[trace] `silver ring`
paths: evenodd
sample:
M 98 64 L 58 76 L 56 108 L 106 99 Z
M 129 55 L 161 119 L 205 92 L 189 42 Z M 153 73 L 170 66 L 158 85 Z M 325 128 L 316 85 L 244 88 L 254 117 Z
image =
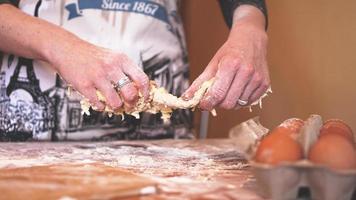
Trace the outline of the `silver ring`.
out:
M 129 78 L 129 77 L 126 76 L 122 78 L 118 81 L 117 82 L 114 86 L 116 90 L 117 89 L 118 90 L 122 88 L 126 85 L 132 82 Z
M 248 105 L 248 101 L 243 100 L 239 99 L 237 100 L 237 104 L 241 105 L 239 106 L 244 106 Z

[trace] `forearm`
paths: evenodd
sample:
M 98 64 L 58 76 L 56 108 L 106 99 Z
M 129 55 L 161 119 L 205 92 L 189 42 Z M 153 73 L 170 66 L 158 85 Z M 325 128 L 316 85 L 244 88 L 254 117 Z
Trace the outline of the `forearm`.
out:
M 49 62 L 53 57 L 56 50 L 61 51 L 65 51 L 66 49 L 73 48 L 75 43 L 80 40 L 79 38 L 67 31 L 57 26 L 43 20 L 31 16 L 24 13 L 15 7 L 8 4 L 0 4 L 0 50 L 7 53 L 10 53 L 29 58 L 37 59 Z
M 89 43 L 60 27 L 38 18 L 27 15 L 16 8 L 10 5 L 0 4 L 0 50 L 8 53 L 12 53 L 21 56 L 46 61 L 53 67 L 63 80 L 91 102 L 98 110 L 103 110 L 107 105 L 113 110 L 121 108 L 124 102 L 128 109 L 135 104 L 139 89 L 146 99 L 148 99 L 149 93 L 149 79 L 142 69 L 127 56 L 123 53 L 100 47 Z M 127 76 L 133 81 L 122 87 L 119 95 L 113 84 Z M 101 92 L 107 101 L 105 106 L 97 97 L 97 91 Z

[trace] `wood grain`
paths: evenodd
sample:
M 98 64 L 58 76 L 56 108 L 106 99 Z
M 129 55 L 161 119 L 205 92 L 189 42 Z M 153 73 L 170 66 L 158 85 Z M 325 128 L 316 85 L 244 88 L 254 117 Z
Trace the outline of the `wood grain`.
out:
M 24 199 L 33 199 L 40 200 L 73 198 L 74 199 L 114 199 L 131 197 L 140 195 L 142 188 L 155 187 L 155 183 L 149 179 L 136 175 L 129 171 L 104 165 L 99 163 L 83 164 L 77 164 L 64 163 L 60 164 L 22 168 L 0 169 L 0 183 L 1 199 L 11 200 Z

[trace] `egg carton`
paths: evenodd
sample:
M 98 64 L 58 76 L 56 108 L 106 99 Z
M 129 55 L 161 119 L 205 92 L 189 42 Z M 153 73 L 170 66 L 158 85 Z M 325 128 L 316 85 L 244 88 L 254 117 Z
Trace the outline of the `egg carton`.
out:
M 255 175 L 259 189 L 261 194 L 268 198 L 276 200 L 282 200 L 297 199 L 299 190 L 306 187 L 309 188 L 313 200 L 349 200 L 356 198 L 352 196 L 356 189 L 356 170 L 337 170 L 331 169 L 325 166 L 315 164 L 306 159 L 291 163 L 292 162 L 287 162 L 276 165 L 272 165 L 254 162 L 253 158 L 259 139 L 254 141 L 254 145 L 244 151 L 249 159 L 252 170 Z M 317 140 L 323 123 L 321 116 L 317 115 L 311 115 L 305 122 L 299 135 L 298 141 L 302 144 L 304 156 L 306 158 L 310 148 Z

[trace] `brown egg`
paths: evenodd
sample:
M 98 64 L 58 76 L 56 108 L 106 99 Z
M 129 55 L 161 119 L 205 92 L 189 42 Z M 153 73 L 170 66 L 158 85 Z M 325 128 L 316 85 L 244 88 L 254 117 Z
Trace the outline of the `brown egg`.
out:
M 350 140 L 353 144 L 354 142 L 354 138 L 352 130 L 347 124 L 340 120 L 336 119 L 329 119 L 331 120 L 327 120 L 323 125 L 320 131 L 320 133 L 319 137 L 321 137 L 327 134 L 338 134 L 343 136 Z
M 300 119 L 296 118 L 291 118 L 286 120 L 277 127 L 274 131 L 281 131 L 287 133 L 291 136 L 294 138 L 292 139 L 297 139 L 299 136 L 300 131 L 304 125 L 304 121 Z
M 293 162 L 301 159 L 303 154 L 302 148 L 300 144 L 294 139 L 290 135 L 289 129 L 278 127 L 274 130 L 264 138 L 263 138 L 258 147 L 256 152 L 255 159 L 258 162 L 275 165 L 284 162 Z
M 322 164 L 334 169 L 352 169 L 356 168 L 356 151 L 354 147 L 350 141 L 343 136 L 338 134 L 325 134 L 324 136 L 319 138 L 319 139 L 312 147 L 309 152 L 308 156 L 309 160 L 315 163 Z
M 304 121 L 300 119 L 296 118 L 292 118 L 285 120 L 282 124 L 277 127 L 282 127 L 286 128 L 290 130 L 292 134 L 299 134 L 300 131 L 304 125 Z

